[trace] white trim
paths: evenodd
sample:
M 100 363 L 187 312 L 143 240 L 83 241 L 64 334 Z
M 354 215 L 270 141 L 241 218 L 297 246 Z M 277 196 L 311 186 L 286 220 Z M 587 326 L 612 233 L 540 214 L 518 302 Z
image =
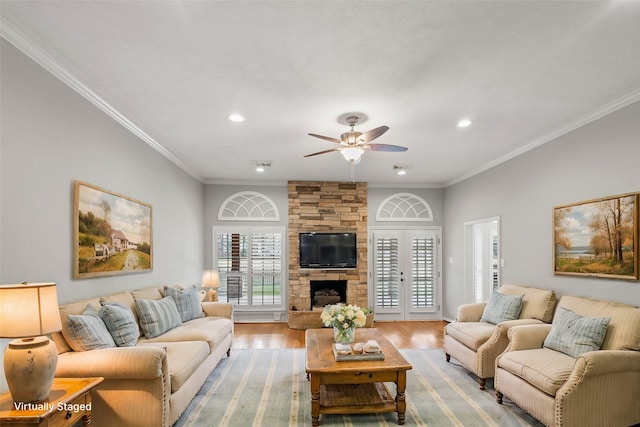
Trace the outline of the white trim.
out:
M 269 197 L 262 193 L 251 191 L 242 191 L 229 196 L 221 205 L 218 214 L 218 220 L 223 221 L 280 221 L 280 217 L 278 207 Z
M 382 222 L 387 221 L 394 221 L 411 222 L 422 221 L 433 221 L 433 215 L 431 207 L 424 199 L 417 195 L 412 193 L 395 193 L 381 202 L 376 213 L 376 221 Z
M 46 53 L 38 47 L 18 30 L 4 19 L 0 17 L 0 35 L 6 40 L 34 61 L 105 113 L 161 154 L 203 184 L 203 179 L 192 169 L 113 107 L 76 77 L 72 75 L 56 62 Z
M 640 100 L 640 89 L 636 89 L 630 93 L 618 98 L 595 110 L 583 116 L 578 118 L 559 128 L 515 150 L 488 163 L 473 171 L 466 173 L 459 177 L 444 183 L 445 188 L 465 180 L 492 168 L 553 140 L 603 117 Z

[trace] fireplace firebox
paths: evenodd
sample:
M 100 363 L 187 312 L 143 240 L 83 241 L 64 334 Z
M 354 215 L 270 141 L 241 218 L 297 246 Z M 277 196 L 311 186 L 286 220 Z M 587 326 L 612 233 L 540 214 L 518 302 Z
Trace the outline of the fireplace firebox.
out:
M 347 280 L 310 280 L 310 290 L 311 310 L 320 310 L 325 306 L 329 304 L 346 303 Z

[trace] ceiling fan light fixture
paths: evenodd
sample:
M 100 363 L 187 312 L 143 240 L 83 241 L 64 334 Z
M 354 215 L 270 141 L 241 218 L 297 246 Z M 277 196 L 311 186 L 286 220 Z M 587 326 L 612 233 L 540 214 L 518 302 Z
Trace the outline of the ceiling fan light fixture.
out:
M 349 147 L 342 149 L 341 152 L 345 159 L 351 163 L 355 163 L 359 162 L 361 156 L 364 152 L 365 151 L 361 148 L 355 147 Z

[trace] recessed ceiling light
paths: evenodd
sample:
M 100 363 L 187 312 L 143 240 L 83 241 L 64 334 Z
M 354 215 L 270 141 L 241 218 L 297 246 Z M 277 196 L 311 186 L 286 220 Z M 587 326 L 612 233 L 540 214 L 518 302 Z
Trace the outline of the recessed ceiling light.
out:
M 458 127 L 463 128 L 470 126 L 472 123 L 473 122 L 469 119 L 461 119 L 457 124 Z
M 243 122 L 245 119 L 246 118 L 241 115 L 236 113 L 229 115 L 228 119 L 234 122 Z
M 272 163 L 271 161 L 253 161 L 253 164 L 254 162 L 256 172 L 263 172 L 267 169 L 265 168 L 271 167 Z
M 399 175 L 406 175 L 407 171 L 407 169 L 405 166 L 399 165 L 394 165 L 393 168 L 397 173 Z

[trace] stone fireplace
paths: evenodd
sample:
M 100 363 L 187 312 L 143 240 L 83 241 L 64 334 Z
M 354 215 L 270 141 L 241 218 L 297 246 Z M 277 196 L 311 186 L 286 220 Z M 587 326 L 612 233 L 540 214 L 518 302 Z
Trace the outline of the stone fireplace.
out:
M 319 313 L 311 311 L 312 304 L 311 281 L 344 281 L 346 285 L 344 291 L 345 303 L 368 307 L 368 291 L 367 278 L 368 248 L 367 244 L 368 236 L 367 221 L 368 217 L 367 196 L 367 183 L 290 181 L 288 185 L 288 201 L 289 205 L 288 220 L 289 258 L 289 326 L 293 328 L 292 318 L 307 315 L 319 318 Z M 357 267 L 349 269 L 302 269 L 299 265 L 299 232 L 355 232 L 357 236 Z

